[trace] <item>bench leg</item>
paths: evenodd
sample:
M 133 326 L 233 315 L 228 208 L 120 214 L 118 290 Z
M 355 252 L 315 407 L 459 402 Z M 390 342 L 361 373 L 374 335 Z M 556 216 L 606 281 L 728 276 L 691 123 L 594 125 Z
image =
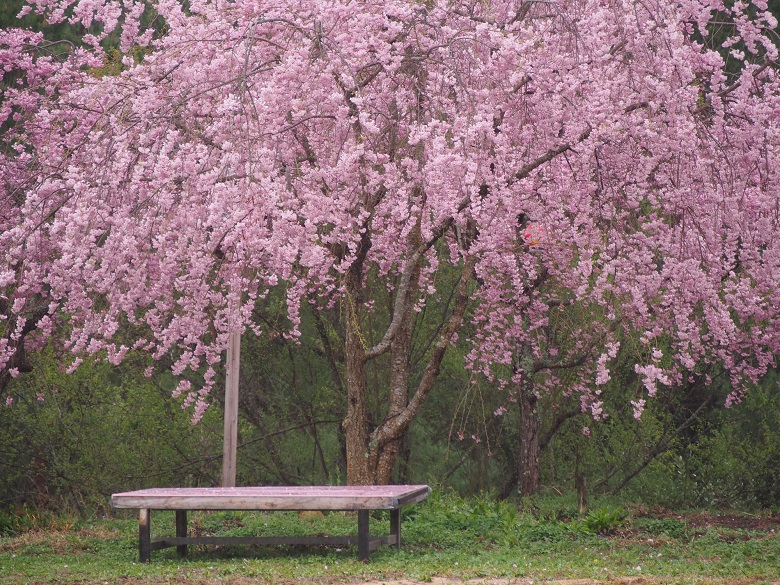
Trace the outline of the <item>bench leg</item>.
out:
M 390 535 L 395 537 L 395 541 L 396 549 L 400 551 L 401 549 L 401 512 L 400 508 L 390 510 Z
M 142 564 L 150 561 L 151 545 L 150 516 L 150 509 L 145 509 L 143 508 L 139 510 L 139 559 Z
M 368 561 L 370 552 L 369 545 L 369 517 L 370 512 L 367 510 L 358 510 L 358 557 L 359 561 Z
M 187 538 L 187 510 L 176 510 L 175 514 L 176 516 L 176 536 L 182 538 Z M 177 548 L 178 556 L 184 558 L 187 554 L 187 544 L 183 545 L 178 545 Z

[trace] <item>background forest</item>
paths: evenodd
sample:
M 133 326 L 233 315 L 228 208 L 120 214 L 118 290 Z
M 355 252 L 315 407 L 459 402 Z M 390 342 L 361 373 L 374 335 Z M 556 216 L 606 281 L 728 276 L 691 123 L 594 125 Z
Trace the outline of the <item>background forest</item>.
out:
M 192 412 L 182 408 L 183 399 L 171 398 L 179 382 L 169 372 L 171 364 L 132 353 L 118 366 L 89 359 L 72 374 L 64 374 L 56 335 L 46 346 L 27 353 L 28 372 L 8 382 L 9 405 L 0 407 L 0 513 L 13 513 L 26 506 L 91 515 L 108 513 L 108 497 L 114 492 L 154 486 L 214 486 L 221 480 L 223 371 L 219 371 L 209 410 L 197 425 L 191 424 Z M 585 507 L 590 496 L 613 495 L 650 506 L 763 508 L 780 514 L 780 396 L 776 369 L 748 392 L 740 403 L 724 407 L 731 390 L 728 377 L 713 369 L 684 387 L 660 387 L 656 398 L 647 402 L 641 421 L 634 419 L 630 400 L 643 385 L 633 366 L 632 341 L 627 338 L 609 381 L 603 388 L 604 416 L 600 421 L 583 412 L 578 395 L 549 393 L 538 398 L 541 494 L 560 494 Z M 238 485 L 289 484 L 340 484 L 346 482 L 344 359 L 337 340 L 346 337 L 339 308 L 301 311 L 300 338 L 283 335 L 287 328 L 284 284 L 257 303 L 255 319 L 275 335 L 243 337 L 240 383 Z M 446 353 L 434 388 L 403 440 L 392 480 L 399 483 L 426 483 L 463 494 L 510 500 L 517 497 L 520 414 L 513 396 L 498 383 L 476 376 L 465 367 L 469 346 L 456 344 Z M 432 304 L 415 314 L 410 359 L 410 387 L 419 383 L 448 306 L 444 298 L 439 306 Z M 372 429 L 385 415 L 391 366 L 386 355 L 368 364 L 368 406 Z M 31 15 L 22 24 L 77 43 L 86 30 L 74 25 L 51 29 Z M 16 26 L 15 16 L 22 2 L 9 2 L 0 5 L 0 28 Z M 455 297 L 457 276 L 444 265 L 436 276 Z M 578 315 L 576 306 L 560 318 L 572 322 L 589 317 Z M 377 311 L 375 326 L 378 336 L 386 326 Z M 378 287 L 370 297 L 381 300 L 386 293 Z M 780 0 L 774 0 L 769 6 L 780 15 Z M 106 74 L 119 65 L 107 60 Z M 392 311 L 392 298 L 386 298 L 388 314 Z
M 144 378 L 145 358 L 129 359 L 119 367 L 103 363 L 85 363 L 73 375 L 63 375 L 52 347 L 30 356 L 32 371 L 10 382 L 14 405 L 0 409 L 0 495 L 5 511 L 31 506 L 89 514 L 106 513 L 110 493 L 144 487 L 172 485 L 210 486 L 219 484 L 221 471 L 222 413 L 219 392 L 200 424 L 190 424 L 191 413 L 170 396 L 177 382 L 163 370 L 150 378 Z M 725 382 L 710 387 L 671 388 L 649 403 L 641 421 L 635 420 L 621 395 L 638 382 L 628 367 L 612 380 L 606 393 L 606 420 L 596 421 L 579 411 L 575 399 L 547 396 L 541 400 L 541 493 L 564 495 L 576 503 L 576 478 L 585 481 L 587 496 L 614 494 L 633 502 L 677 508 L 700 507 L 777 508 L 780 504 L 780 401 L 775 372 L 746 395 L 744 402 L 726 409 L 723 404 L 729 388 Z M 245 336 L 241 368 L 238 485 L 344 483 L 343 399 L 326 360 L 322 357 L 314 319 L 308 315 L 300 344 L 282 339 L 264 343 Z M 440 382 L 409 434 L 395 478 L 399 482 L 422 482 L 472 495 L 514 498 L 517 416 L 511 407 L 500 417 L 493 413 L 506 402 L 501 392 L 482 383 L 472 384 L 458 352 L 448 354 Z M 384 373 L 378 368 L 371 372 L 375 416 L 380 416 Z

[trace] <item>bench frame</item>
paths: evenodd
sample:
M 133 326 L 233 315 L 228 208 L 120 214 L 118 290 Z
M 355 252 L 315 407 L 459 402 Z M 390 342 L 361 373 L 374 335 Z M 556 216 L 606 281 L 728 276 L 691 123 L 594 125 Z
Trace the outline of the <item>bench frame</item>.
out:
M 183 557 L 187 555 L 187 545 L 313 545 L 358 546 L 358 560 L 367 561 L 371 552 L 381 545 L 394 545 L 401 550 L 401 507 L 424 500 L 431 491 L 426 485 L 403 485 L 399 486 L 330 486 L 296 487 L 200 488 L 172 488 L 150 489 L 111 495 L 112 508 L 139 508 L 139 562 L 150 562 L 152 551 L 176 546 L 179 555 Z M 357 536 L 265 537 L 196 537 L 188 535 L 187 512 L 190 510 L 321 511 L 356 511 L 358 519 Z M 151 510 L 174 510 L 176 537 L 165 537 L 155 540 L 151 539 Z M 390 535 L 382 537 L 369 535 L 370 511 L 386 509 L 390 511 Z

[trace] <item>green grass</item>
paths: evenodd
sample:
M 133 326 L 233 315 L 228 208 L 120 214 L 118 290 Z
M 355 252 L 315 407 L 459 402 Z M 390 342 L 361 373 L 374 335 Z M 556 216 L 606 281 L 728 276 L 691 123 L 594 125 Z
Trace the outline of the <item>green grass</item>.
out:
M 501 583 L 585 578 L 613 581 L 623 576 L 644 576 L 650 583 L 767 582 L 780 582 L 780 518 L 739 516 L 746 522 L 732 520 L 737 516 L 650 514 L 605 504 L 582 518 L 570 513 L 535 515 L 519 512 L 510 505 L 434 493 L 427 502 L 404 509 L 402 552 L 383 546 L 372 554 L 370 563 L 357 562 L 355 548 L 295 547 L 190 547 L 189 558 L 179 559 L 174 548 L 153 552 L 151 564 L 137 563 L 137 521 L 131 516 L 101 520 L 81 520 L 34 514 L 30 511 L 4 522 L 6 536 L 0 537 L 0 584 L 39 583 L 139 584 L 182 583 L 334 583 L 376 580 L 381 583 L 401 578 L 427 582 L 435 577 L 450 577 L 456 580 L 499 578 Z M 190 532 L 238 536 L 253 535 L 351 534 L 357 529 L 355 516 L 334 512 L 319 518 L 302 520 L 296 513 L 190 513 Z M 152 518 L 152 535 L 172 534 L 174 522 L 172 513 L 158 512 Z M 372 533 L 387 533 L 389 526 L 385 514 L 374 514 Z

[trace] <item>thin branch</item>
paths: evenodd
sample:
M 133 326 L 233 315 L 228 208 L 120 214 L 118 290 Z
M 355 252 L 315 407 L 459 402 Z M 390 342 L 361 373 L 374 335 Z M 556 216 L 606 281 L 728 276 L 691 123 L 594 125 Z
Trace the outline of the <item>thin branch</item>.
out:
M 286 132 L 293 129 L 302 124 L 312 119 L 327 119 L 336 120 L 335 116 L 331 115 L 310 115 L 279 130 L 273 133 L 273 135 L 278 135 Z
M 726 97 L 738 89 L 742 85 L 742 81 L 739 80 L 726 87 L 714 94 L 721 99 Z M 768 68 L 771 66 L 777 66 L 777 63 L 772 61 L 767 61 L 752 73 L 753 77 L 756 78 Z M 711 104 L 708 99 L 704 101 L 706 102 L 697 107 L 694 111 L 695 114 L 700 114 L 711 108 Z
M 572 149 L 572 144 L 568 142 L 559 146 L 549 150 L 543 155 L 524 166 L 509 179 L 508 184 L 511 185 L 529 176 L 535 170 L 544 164 L 550 161 L 559 155 L 567 151 Z M 578 144 L 586 140 L 590 135 L 592 131 L 592 127 L 588 124 L 588 128 L 580 134 L 575 144 Z
M 544 449 L 551 441 L 563 424 L 570 419 L 584 413 L 581 408 L 577 407 L 570 410 L 559 413 L 553 421 L 551 426 L 539 442 L 539 446 L 540 450 Z

